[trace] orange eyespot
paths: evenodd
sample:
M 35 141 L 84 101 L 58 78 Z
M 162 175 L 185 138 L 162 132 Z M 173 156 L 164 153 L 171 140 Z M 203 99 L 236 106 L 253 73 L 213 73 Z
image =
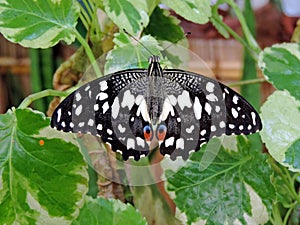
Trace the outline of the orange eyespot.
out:
M 163 141 L 165 138 L 167 130 L 167 128 L 164 124 L 160 124 L 156 132 L 156 134 L 158 141 Z
M 143 128 L 144 136 L 145 140 L 147 141 L 151 141 L 152 137 L 152 128 L 148 125 L 147 125 Z
M 45 144 L 44 140 L 39 140 L 39 145 L 42 146 Z

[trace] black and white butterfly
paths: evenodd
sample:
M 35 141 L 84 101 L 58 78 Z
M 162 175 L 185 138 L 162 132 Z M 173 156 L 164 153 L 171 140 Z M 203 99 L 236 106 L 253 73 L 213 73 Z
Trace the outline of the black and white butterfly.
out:
M 92 81 L 82 86 L 67 97 L 54 111 L 51 122 L 52 127 L 65 132 L 84 133 L 101 136 L 104 142 L 110 145 L 112 150 L 121 154 L 124 160 L 131 158 L 138 160 L 149 153 L 151 143 L 158 143 L 161 155 L 169 155 L 173 161 L 178 157 L 187 159 L 190 153 L 199 150 L 201 146 L 215 136 L 238 134 L 250 134 L 261 130 L 262 124 L 259 115 L 247 101 L 232 89 L 217 81 L 195 73 L 174 69 L 161 69 L 158 55 L 149 58 L 149 69 L 131 69 L 120 71 Z

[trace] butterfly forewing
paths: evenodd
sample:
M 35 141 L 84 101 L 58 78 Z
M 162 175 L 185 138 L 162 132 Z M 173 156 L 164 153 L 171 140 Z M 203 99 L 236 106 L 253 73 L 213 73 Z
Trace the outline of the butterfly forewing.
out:
M 120 152 L 125 160 L 132 157 L 138 160 L 141 155 L 147 155 L 148 151 L 148 147 L 137 131 L 136 126 L 145 124 L 140 117 L 136 115 L 136 111 L 140 106 L 136 106 L 134 92 L 131 91 L 131 87 L 137 82 L 146 76 L 146 70 L 140 69 L 135 70 L 129 70 L 123 71 L 94 80 L 82 86 L 67 97 L 55 110 L 52 116 L 51 123 L 52 127 L 65 132 L 84 133 L 101 136 L 103 141 L 111 145 L 112 150 Z M 133 117 L 135 121 L 131 121 Z
M 51 122 L 51 127 L 67 132 L 78 132 L 101 136 L 104 141 L 110 144 L 113 151 L 121 152 L 124 160 L 132 157 L 137 160 L 142 156 L 146 156 L 149 152 L 151 143 L 157 143 L 162 155 L 169 155 L 174 161 L 178 156 L 187 159 L 190 153 L 199 150 L 201 146 L 215 136 L 237 134 L 251 134 L 261 129 L 262 125 L 258 114 L 246 100 L 233 90 L 217 81 L 201 75 L 181 70 L 166 69 L 162 71 L 157 57 L 152 56 L 148 70 L 142 69 L 124 70 L 90 82 L 84 85 L 67 97 L 54 111 Z
M 160 148 L 162 154 L 170 154 L 172 160 L 179 156 L 186 159 L 190 152 L 197 151 L 203 144 L 208 142 L 212 137 L 224 135 L 238 134 L 249 134 L 254 133 L 260 130 L 262 126 L 259 116 L 253 107 L 242 97 L 237 93 L 228 87 L 212 79 L 190 72 L 179 70 L 165 70 L 163 76 L 166 83 L 176 83 L 178 88 L 176 90 L 177 94 L 171 93 L 166 94 L 167 98 L 173 100 L 173 109 L 175 112 L 175 118 L 170 113 L 165 121 L 168 128 L 165 140 L 161 143 Z

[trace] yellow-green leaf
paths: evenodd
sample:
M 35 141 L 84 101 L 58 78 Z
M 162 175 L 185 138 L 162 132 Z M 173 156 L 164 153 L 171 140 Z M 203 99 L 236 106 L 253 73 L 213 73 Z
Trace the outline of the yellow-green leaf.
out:
M 49 120 L 41 113 L 27 109 L 17 109 L 8 112 L 4 115 L 0 115 L 0 218 L 0 224 L 69 224 L 79 212 L 79 208 L 83 198 L 87 191 L 87 181 L 86 164 L 77 146 L 60 138 L 51 138 L 51 132 L 57 132 L 49 127 Z M 60 136 L 67 137 L 66 135 Z
M 79 7 L 77 1 L 73 0 L 0 0 L 0 32 L 10 41 L 21 44 L 22 46 L 34 48 L 46 48 L 56 45 L 60 40 L 64 40 L 67 44 L 71 44 L 75 39 L 74 31 L 79 15 Z

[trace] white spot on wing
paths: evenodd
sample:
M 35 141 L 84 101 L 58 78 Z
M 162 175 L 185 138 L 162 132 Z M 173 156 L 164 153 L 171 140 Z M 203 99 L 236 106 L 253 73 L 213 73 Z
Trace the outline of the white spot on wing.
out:
M 75 113 L 78 117 L 82 112 L 82 105 L 79 105 L 75 110 Z
M 62 128 L 63 127 L 67 126 L 66 125 L 64 121 L 61 123 Z
M 120 123 L 118 126 L 118 130 L 122 133 L 124 133 L 126 130 L 125 126 L 124 128 Z
M 135 149 L 135 142 L 133 138 L 128 138 L 127 141 L 127 146 L 126 144 L 127 148 L 128 149 Z
M 224 128 L 226 125 L 224 121 L 221 121 L 219 124 L 220 128 Z
M 212 125 L 211 127 L 211 131 L 214 132 L 216 131 L 216 126 Z
M 144 98 L 142 95 L 138 95 L 135 100 L 135 104 L 139 105 Z
M 182 138 L 180 138 L 176 140 L 176 149 L 183 149 L 184 151 L 184 139 Z
M 192 125 L 188 128 L 186 128 L 186 132 L 188 133 L 192 133 L 192 132 L 194 129 L 194 125 Z
M 103 114 L 106 113 L 106 112 L 109 108 L 109 106 L 108 102 L 105 102 L 102 107 L 103 111 Z
M 178 96 L 178 104 L 182 111 L 185 108 L 183 107 L 187 107 L 189 108 L 193 105 L 192 104 L 189 93 L 185 90 L 184 90 L 181 95 Z
M 107 134 L 112 135 L 113 133 L 114 132 L 110 129 L 107 129 Z
M 80 122 L 78 125 L 79 127 L 83 127 L 85 123 L 84 122 Z
M 60 122 L 61 118 L 61 108 L 57 110 L 57 122 Z
M 238 97 L 235 95 L 234 95 L 232 100 L 234 104 L 237 104 L 238 102 Z
M 211 109 L 212 109 L 209 103 L 206 102 L 205 106 L 205 110 L 208 114 L 209 116 L 211 113 Z
M 136 141 L 137 145 L 138 145 L 144 148 L 145 146 L 145 142 L 142 138 L 138 137 L 136 137 Z
M 94 105 L 94 110 L 97 111 L 99 110 L 99 105 L 97 104 Z
M 94 124 L 94 120 L 93 119 L 89 119 L 88 124 L 89 126 L 93 126 Z
M 195 116 L 196 119 L 199 120 L 201 119 L 202 109 L 202 107 L 198 98 L 199 97 L 195 97 L 193 108 Z
M 119 99 L 117 96 L 114 100 L 113 104 L 112 105 L 112 116 L 115 120 L 116 119 L 119 113 L 120 108 Z
M 237 118 L 238 117 L 238 113 L 234 107 L 233 109 L 232 107 L 231 112 L 234 118 Z
M 131 94 L 130 90 L 126 90 L 124 93 L 123 98 L 123 100 L 121 104 L 121 107 L 124 108 L 127 106 L 129 109 L 129 111 L 132 107 L 135 101 L 135 99 L 134 95 Z
M 71 121 L 69 125 L 72 129 L 74 127 L 74 123 L 72 122 Z
M 229 124 L 229 128 L 234 129 L 235 127 L 235 125 L 233 124 Z
M 168 99 L 165 99 L 163 106 L 163 108 L 160 118 L 163 121 L 165 121 L 170 113 L 171 113 L 172 116 L 176 115 L 175 114 L 173 107 Z
M 97 126 L 97 130 L 102 130 L 103 127 L 102 124 L 98 124 Z
M 108 98 L 108 94 L 104 92 L 100 92 L 96 97 L 96 99 L 101 100 L 99 101 L 104 100 L 107 98 Z
M 150 122 L 150 118 L 147 110 L 147 105 L 145 99 L 143 99 L 143 100 L 139 106 L 137 110 L 136 115 L 139 116 L 141 114 L 144 120 Z
M 171 137 L 165 140 L 165 147 L 168 147 L 174 144 L 174 137 Z
M 173 95 L 168 95 L 167 97 L 172 105 L 175 106 L 177 102 L 177 100 L 175 96 Z
M 80 101 L 82 97 L 80 93 L 78 91 L 75 95 L 75 99 L 76 101 Z
M 205 130 L 203 130 L 200 132 L 201 136 L 204 136 L 205 135 L 207 131 Z
M 208 95 L 207 94 L 206 99 L 213 102 L 218 101 L 218 100 L 217 96 L 212 93 Z
M 108 86 L 107 85 L 107 81 L 102 81 L 98 84 L 100 85 L 100 90 L 103 91 L 107 90 Z
M 242 126 L 241 124 L 239 127 L 239 131 L 240 129 L 242 131 L 244 128 L 243 124 Z
M 256 125 L 256 114 L 253 112 L 251 112 L 251 114 L 253 125 Z
M 215 85 L 211 82 L 208 82 L 206 85 L 206 90 L 209 92 L 213 92 L 214 90 Z

